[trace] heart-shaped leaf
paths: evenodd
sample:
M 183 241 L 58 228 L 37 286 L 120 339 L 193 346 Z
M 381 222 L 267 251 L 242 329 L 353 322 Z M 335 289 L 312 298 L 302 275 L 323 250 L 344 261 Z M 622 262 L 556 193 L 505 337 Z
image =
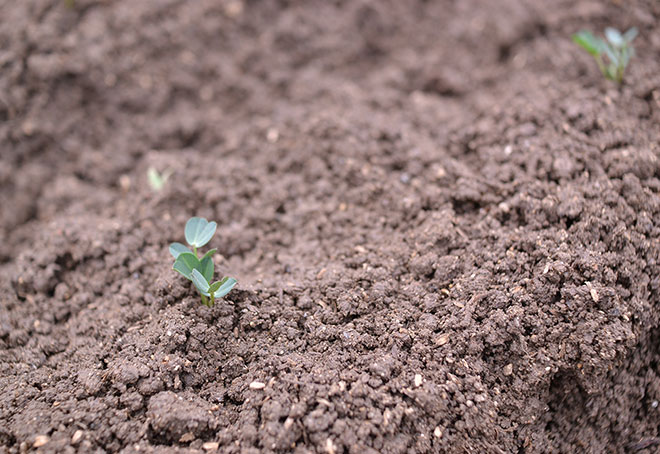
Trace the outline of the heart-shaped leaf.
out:
M 607 39 L 612 45 L 616 47 L 620 47 L 624 45 L 624 38 L 619 31 L 613 28 L 609 27 L 605 29 L 605 35 Z
M 200 267 L 200 261 L 193 253 L 189 252 L 183 252 L 185 253 L 180 253 L 175 262 L 173 268 L 175 270 L 182 274 L 185 278 L 191 279 L 192 271 Z
M 170 245 L 169 250 L 171 254 L 174 258 L 176 260 L 180 254 L 185 253 L 193 253 L 186 246 L 181 243 L 175 242 Z
M 221 285 L 214 291 L 214 298 L 221 298 L 230 292 L 237 283 L 236 279 L 229 277 L 224 277 L 221 281 L 217 282 Z
M 196 248 L 203 246 L 209 242 L 216 230 L 217 226 L 216 222 L 208 222 L 206 219 L 198 217 L 193 217 L 188 220 L 185 227 L 185 233 L 186 241 L 192 246 Z
M 209 286 L 208 282 L 204 277 L 197 269 L 193 269 L 191 275 L 192 281 L 196 288 L 205 296 L 210 296 L 209 291 L 210 286 Z

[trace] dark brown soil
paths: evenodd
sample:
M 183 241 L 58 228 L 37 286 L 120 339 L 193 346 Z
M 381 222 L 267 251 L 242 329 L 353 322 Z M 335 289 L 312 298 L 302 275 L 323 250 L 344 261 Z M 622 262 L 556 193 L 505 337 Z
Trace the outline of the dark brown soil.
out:
M 1 0 L 0 18 L 0 452 L 184 452 L 407 453 L 651 453 L 660 451 L 660 2 L 654 1 L 481 0 L 399 1 L 113 1 Z M 211 309 L 202 306 L 189 283 L 172 271 L 168 243 L 182 240 L 185 221 L 194 214 L 218 221 L 216 268 L 239 279 L 239 287 Z M 593 61 L 570 41 L 570 34 L 584 27 L 598 32 L 608 25 L 640 28 L 636 57 L 621 88 L 601 78 Z M 146 180 L 146 169 L 175 170 L 163 192 L 153 193 Z

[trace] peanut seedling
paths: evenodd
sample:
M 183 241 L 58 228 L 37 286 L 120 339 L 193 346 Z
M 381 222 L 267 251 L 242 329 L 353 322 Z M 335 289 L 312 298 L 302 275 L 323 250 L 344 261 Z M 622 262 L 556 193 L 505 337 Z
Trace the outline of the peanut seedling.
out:
M 634 49 L 631 43 L 638 34 L 637 29 L 633 27 L 623 34 L 613 28 L 609 27 L 605 29 L 606 41 L 593 35 L 590 31 L 583 30 L 573 35 L 571 39 L 594 57 L 602 73 L 607 79 L 622 83 L 624 72 L 631 58 L 635 54 Z M 607 57 L 607 62 L 603 57 Z
M 169 250 L 175 260 L 173 268 L 192 282 L 200 294 L 204 305 L 212 308 L 217 298 L 221 298 L 228 294 L 237 283 L 236 279 L 229 277 L 225 277 L 219 281 L 213 283 L 214 267 L 212 256 L 217 249 L 208 250 L 201 258 L 198 258 L 198 249 L 208 243 L 215 233 L 217 226 L 216 222 L 208 222 L 205 218 L 193 217 L 187 221 L 184 232 L 187 243 L 193 248 L 193 252 L 184 244 L 176 242 L 170 245 Z

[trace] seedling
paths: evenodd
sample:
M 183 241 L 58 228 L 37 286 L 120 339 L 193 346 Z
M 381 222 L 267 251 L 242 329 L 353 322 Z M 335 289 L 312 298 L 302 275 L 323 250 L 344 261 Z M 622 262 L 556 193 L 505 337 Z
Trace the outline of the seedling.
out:
M 605 29 L 605 36 L 607 41 L 595 36 L 589 31 L 584 30 L 572 36 L 573 41 L 579 45 L 594 57 L 603 75 L 608 79 L 616 81 L 618 83 L 622 82 L 625 69 L 629 62 L 631 57 L 635 55 L 634 49 L 631 43 L 638 34 L 637 28 L 631 28 L 622 35 L 617 29 L 609 27 Z M 607 57 L 607 61 L 603 58 L 603 54 Z
M 148 181 L 150 186 L 154 192 L 158 192 L 162 190 L 171 175 L 171 170 L 165 170 L 162 174 L 158 172 L 155 168 L 149 167 L 147 171 L 147 175 Z
M 229 277 L 225 277 L 219 281 L 212 283 L 214 272 L 214 264 L 212 258 L 217 249 L 208 250 L 201 258 L 198 258 L 198 249 L 208 243 L 215 233 L 217 226 L 216 222 L 208 222 L 205 218 L 193 217 L 187 221 L 184 232 L 187 243 L 192 247 L 193 251 L 183 244 L 176 242 L 170 245 L 169 250 L 175 260 L 173 268 L 192 282 L 200 294 L 203 304 L 209 307 L 213 306 L 216 298 L 221 298 L 228 294 L 237 283 L 236 279 Z

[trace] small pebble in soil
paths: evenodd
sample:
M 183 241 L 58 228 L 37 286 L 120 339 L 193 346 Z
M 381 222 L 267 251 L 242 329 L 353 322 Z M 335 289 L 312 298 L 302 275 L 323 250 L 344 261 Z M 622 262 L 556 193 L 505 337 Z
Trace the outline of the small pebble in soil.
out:
M 131 185 L 131 180 L 129 176 L 127 175 L 121 175 L 119 179 L 119 185 L 121 189 L 125 192 L 129 192 Z
M 73 435 L 71 439 L 71 443 L 72 445 L 76 445 L 82 438 L 83 434 L 83 431 L 81 430 L 77 430 Z
M 43 446 L 49 442 L 49 437 L 45 435 L 37 435 L 33 444 L 33 448 L 38 448 Z
M 447 333 L 443 334 L 442 334 L 435 339 L 435 341 L 436 345 L 441 346 L 447 344 L 447 343 L 449 340 L 450 335 Z
M 180 437 L 179 442 L 182 443 L 186 443 L 191 441 L 195 439 L 196 438 L 194 434 L 191 432 L 187 432 Z
M 651 404 L 652 408 L 658 408 L 659 402 L 656 400 L 654 400 Z
M 202 445 L 202 448 L 207 451 L 216 451 L 219 447 L 219 443 L 217 442 L 207 442 Z
M 265 383 L 254 381 L 249 384 L 249 388 L 251 389 L 260 390 L 265 388 Z
M 511 375 L 513 371 L 513 365 L 510 363 L 504 367 L 503 372 L 504 375 L 507 376 Z
M 415 387 L 419 387 L 422 385 L 423 379 L 421 374 L 415 374 L 414 379 L 414 383 Z
M 336 446 L 332 440 L 333 439 L 328 438 L 326 441 L 326 452 L 329 454 L 335 454 L 337 450 Z
M 279 132 L 278 130 L 274 128 L 270 128 L 267 132 L 267 138 L 268 142 L 273 143 L 277 142 L 279 138 Z

